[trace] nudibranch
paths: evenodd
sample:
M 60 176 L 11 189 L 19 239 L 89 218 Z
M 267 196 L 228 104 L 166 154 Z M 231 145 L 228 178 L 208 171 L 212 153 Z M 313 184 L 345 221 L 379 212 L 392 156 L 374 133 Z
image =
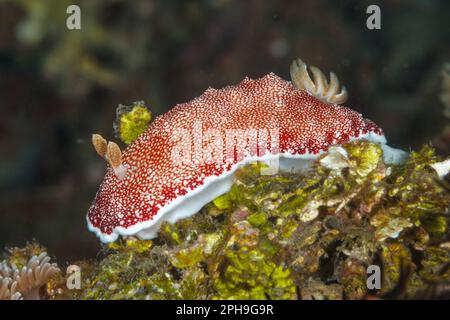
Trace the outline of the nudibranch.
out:
M 108 142 L 99 135 L 93 135 L 93 143 L 96 150 L 109 164 L 105 177 L 87 214 L 88 227 L 104 242 L 114 242 L 119 235 L 150 239 L 155 237 L 163 220 L 172 223 L 195 214 L 206 204 L 230 190 L 233 181 L 233 174 L 239 167 L 251 162 L 259 161 L 267 163 L 269 175 L 272 169 L 295 170 L 316 159 L 331 146 L 343 144 L 352 140 L 365 139 L 380 144 L 384 151 L 385 160 L 392 163 L 400 161 L 406 156 L 403 151 L 388 147 L 382 129 L 356 112 L 339 104 L 346 101 L 347 91 L 340 86 L 337 76 L 331 72 L 329 81 L 318 68 L 310 67 L 312 80 L 305 64 L 299 58 L 291 66 L 291 82 L 284 80 L 272 73 L 256 80 L 245 78 L 241 83 L 221 89 L 208 88 L 200 97 L 176 106 L 150 123 L 145 131 L 122 152 L 115 142 Z

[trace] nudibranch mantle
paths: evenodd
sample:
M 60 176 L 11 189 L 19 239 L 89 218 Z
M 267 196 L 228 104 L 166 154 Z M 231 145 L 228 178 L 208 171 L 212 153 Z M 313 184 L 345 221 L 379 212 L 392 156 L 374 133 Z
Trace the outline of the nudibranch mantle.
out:
M 199 97 L 187 103 L 179 104 L 153 121 L 142 135 L 123 151 L 121 162 L 127 173 L 120 177 L 110 164 L 103 182 L 87 215 L 88 227 L 104 242 L 113 242 L 120 236 L 136 236 L 142 239 L 150 239 L 156 237 L 160 225 L 164 220 L 173 223 L 179 219 L 191 216 L 197 212 L 207 203 L 231 189 L 233 173 L 241 166 L 249 162 L 279 160 L 281 168 L 294 168 L 293 162 L 315 160 L 331 146 L 345 143 L 353 140 L 364 139 L 381 144 L 386 154 L 392 154 L 391 162 L 396 162 L 397 155 L 388 147 L 382 130 L 370 120 L 364 119 L 362 115 L 348 108 L 316 98 L 306 90 L 299 90 L 291 83 L 271 73 L 257 80 L 246 78 L 239 84 L 218 90 L 210 88 Z M 265 137 L 254 149 L 246 147 L 259 137 Z M 231 145 L 232 153 L 226 150 Z

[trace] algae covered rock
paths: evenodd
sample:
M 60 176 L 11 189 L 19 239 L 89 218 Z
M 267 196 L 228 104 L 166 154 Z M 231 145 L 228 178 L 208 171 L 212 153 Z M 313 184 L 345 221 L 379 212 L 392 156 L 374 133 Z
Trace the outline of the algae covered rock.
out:
M 105 247 L 95 260 L 75 262 L 82 269 L 82 284 L 79 290 L 70 290 L 62 286 L 51 295 L 51 299 L 355 299 L 378 298 L 450 298 L 448 284 L 450 280 L 449 185 L 432 167 L 441 161 L 427 145 L 420 152 L 412 152 L 408 161 L 401 165 L 385 165 L 382 152 L 378 145 L 363 141 L 346 144 L 323 155 L 307 170 L 300 173 L 280 172 L 274 175 L 259 175 L 263 164 L 255 163 L 240 169 L 235 175 L 235 182 L 230 191 L 211 202 L 195 215 L 174 224 L 164 223 L 157 238 L 152 241 L 144 241 L 133 238 L 122 239 Z M 367 283 L 369 266 L 379 266 L 381 273 L 381 288 L 369 289 Z

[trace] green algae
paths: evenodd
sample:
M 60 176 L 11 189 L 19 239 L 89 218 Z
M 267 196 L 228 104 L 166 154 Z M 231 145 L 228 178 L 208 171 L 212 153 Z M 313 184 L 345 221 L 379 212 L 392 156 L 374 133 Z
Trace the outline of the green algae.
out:
M 152 298 L 198 298 L 196 291 L 180 290 L 186 280 L 193 288 L 204 287 L 203 297 L 210 299 L 268 299 L 331 298 L 363 299 L 368 296 L 366 267 L 372 264 L 380 264 L 383 271 L 383 288 L 376 293 L 381 297 L 395 288 L 401 280 L 402 271 L 407 266 L 410 272 L 405 291 L 402 297 L 415 295 L 429 285 L 429 280 L 449 281 L 448 274 L 440 271 L 449 261 L 449 248 L 436 248 L 436 242 L 448 242 L 448 210 L 450 199 L 448 190 L 429 165 L 439 160 L 428 145 L 420 151 L 412 153 L 410 159 L 403 165 L 387 166 L 383 161 L 381 148 L 377 145 L 361 141 L 343 146 L 347 153 L 346 163 L 337 168 L 323 166 L 319 160 L 306 173 L 281 173 L 271 176 L 259 175 L 262 164 L 255 163 L 237 171 L 235 184 L 228 193 L 216 199 L 196 215 L 172 225 L 167 223 L 162 226 L 157 248 L 165 248 L 167 263 L 162 276 L 148 275 L 147 281 L 156 281 L 158 295 L 153 294 Z
M 217 294 L 212 298 L 219 299 L 289 299 L 295 297 L 296 291 L 294 283 L 289 270 L 282 264 L 278 264 L 270 260 L 270 255 L 264 252 L 264 249 L 259 247 L 259 230 L 251 226 L 252 225 L 246 220 L 237 222 L 231 226 L 230 231 L 231 235 L 222 251 L 223 257 L 221 272 L 215 275 L 213 282 L 213 286 Z
M 345 144 L 338 155 L 331 150 L 312 165 L 310 169 L 301 173 L 280 172 L 271 176 L 258 174 L 263 164 L 251 164 L 237 171 L 234 184 L 229 192 L 217 198 L 195 215 L 174 224 L 163 223 L 157 238 L 150 242 L 129 238 L 107 245 L 95 260 L 74 262 L 82 268 L 82 289 L 69 291 L 63 286 L 53 282 L 50 298 L 56 299 L 339 299 L 443 297 L 449 294 L 445 286 L 450 280 L 449 186 L 445 180 L 439 178 L 430 165 L 440 160 L 429 145 L 416 152 L 412 152 L 408 161 L 401 165 L 388 165 L 383 162 L 382 152 L 378 145 L 362 141 Z M 382 289 L 368 290 L 366 268 L 371 265 L 379 265 L 382 271 Z M 20 260 L 20 249 L 10 251 L 8 260 Z
M 117 136 L 123 143 L 128 144 L 132 143 L 135 140 L 144 132 L 150 122 L 152 118 L 152 114 L 149 109 L 148 110 L 143 101 L 137 101 L 139 102 L 134 102 L 131 106 L 119 105 L 116 112 L 117 114 L 116 122 L 114 124 L 114 130 Z

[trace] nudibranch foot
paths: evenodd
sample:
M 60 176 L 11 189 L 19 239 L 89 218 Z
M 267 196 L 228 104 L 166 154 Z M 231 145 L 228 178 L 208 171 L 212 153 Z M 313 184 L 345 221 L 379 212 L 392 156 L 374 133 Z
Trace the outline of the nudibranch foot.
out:
M 405 162 L 409 157 L 409 153 L 406 152 L 400 149 L 395 148 L 391 147 L 386 144 L 382 144 L 380 145 L 383 151 L 383 154 L 384 162 L 388 164 L 401 164 Z
M 347 102 L 348 94 L 346 89 L 343 85 L 341 90 L 338 78 L 334 72 L 330 72 L 330 81 L 328 84 L 327 78 L 320 69 L 314 66 L 310 66 L 310 69 L 313 75 L 313 80 L 311 80 L 307 70 L 307 65 L 300 59 L 296 59 L 291 63 L 290 72 L 292 81 L 295 87 L 300 90 L 305 90 L 312 95 L 324 102 L 339 104 Z

